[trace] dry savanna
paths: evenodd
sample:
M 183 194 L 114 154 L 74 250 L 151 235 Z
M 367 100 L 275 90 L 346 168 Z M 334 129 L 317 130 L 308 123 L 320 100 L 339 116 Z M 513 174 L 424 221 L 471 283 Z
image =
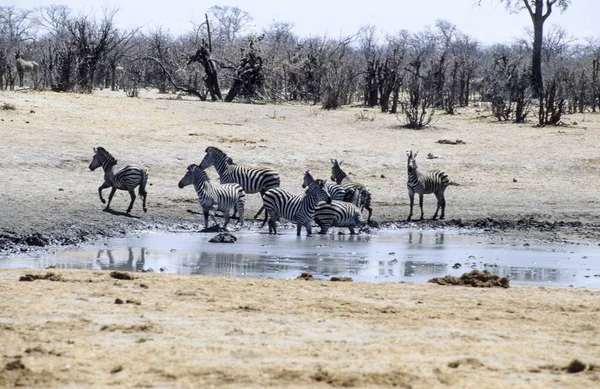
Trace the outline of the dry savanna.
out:
M 0 93 L 0 247 L 7 256 L 19 251 L 52 249 L 54 244 L 76 244 L 102 236 L 116 236 L 144 230 L 201 230 L 201 217 L 186 210 L 200 210 L 193 189 L 176 187 L 190 163 L 199 163 L 207 146 L 218 146 L 240 165 L 272 167 L 281 174 L 283 188 L 300 193 L 303 174 L 308 168 L 317 178 L 329 178 L 332 158 L 340 160 L 350 177 L 369 186 L 373 197 L 373 219 L 382 226 L 393 225 L 408 228 L 472 228 L 483 234 L 597 244 L 599 203 L 596 184 L 600 167 L 600 116 L 594 113 L 566 115 L 561 126 L 539 128 L 531 124 L 498 123 L 487 106 L 465 108 L 454 115 L 437 115 L 433 125 L 420 131 L 403 128 L 402 118 L 357 106 L 325 111 L 316 106 L 209 103 L 141 90 L 139 98 L 126 98 L 124 93 L 64 94 L 24 90 Z M 89 270 L 47 269 L 1 269 L 0 274 L 0 387 L 240 387 L 563 388 L 600 387 L 600 358 L 599 291 L 593 289 L 512 285 L 508 288 L 475 288 L 417 284 L 245 279 L 141 273 L 119 274 Z M 112 204 L 113 213 L 104 212 L 97 193 L 103 173 L 87 169 L 96 146 L 107 148 L 120 162 L 144 164 L 149 170 L 148 213 L 136 201 L 130 218 L 122 215 L 130 201 L 127 193 L 117 192 Z M 443 169 L 456 184 L 446 191 L 447 206 L 445 222 L 404 222 L 409 213 L 406 164 L 408 150 L 417 151 L 420 169 Z M 247 195 L 247 215 L 252 216 L 261 207 L 260 195 Z M 432 217 L 436 207 L 432 195 L 425 199 L 425 217 Z M 244 228 L 257 229 L 261 224 L 251 222 Z M 288 223 L 282 233 L 296 233 Z

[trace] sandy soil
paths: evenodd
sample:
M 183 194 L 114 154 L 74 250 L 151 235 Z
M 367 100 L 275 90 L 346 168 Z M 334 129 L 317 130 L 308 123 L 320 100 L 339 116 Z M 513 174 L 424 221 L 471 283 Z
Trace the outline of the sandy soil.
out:
M 471 387 L 586 388 L 600 386 L 600 355 L 597 290 L 524 286 L 490 290 L 430 285 L 378 284 L 253 280 L 137 274 L 133 281 L 111 279 L 107 272 L 52 270 L 61 280 L 18 281 L 28 270 L 0 270 L 0 386 L 53 387 L 329 387 L 356 387 L 467 388 Z M 396 117 L 354 106 L 327 113 L 317 107 L 228 104 L 171 99 L 148 92 L 138 100 L 107 92 L 88 95 L 21 92 L 0 92 L 0 107 L 8 102 L 15 110 L 0 110 L 0 179 L 3 197 L 0 203 L 0 249 L 6 252 L 39 245 L 76 243 L 99 236 L 119 235 L 136 230 L 199 228 L 199 217 L 186 211 L 199 209 L 192 188 L 176 188 L 189 163 L 200 162 L 208 145 L 221 147 L 239 164 L 273 167 L 281 173 L 283 188 L 299 192 L 303 172 L 308 168 L 318 177 L 329 177 L 331 158 L 341 159 L 352 178 L 370 186 L 376 222 L 419 227 L 425 224 L 400 222 L 409 214 L 406 184 L 406 150 L 418 150 L 421 169 L 444 169 L 458 185 L 447 190 L 447 222 L 433 225 L 477 227 L 486 231 L 547 239 L 597 240 L 597 182 L 600 165 L 600 116 L 589 114 L 567 116 L 564 127 L 545 128 L 496 122 L 485 108 L 472 108 L 453 116 L 439 116 L 434 127 L 421 131 L 405 130 Z M 144 163 L 151 171 L 147 215 L 136 202 L 132 218 L 104 212 L 96 193 L 103 174 L 88 169 L 94 146 L 104 146 L 122 163 Z M 112 202 L 115 211 L 125 211 L 129 197 L 120 191 Z M 248 195 L 247 213 L 253 215 L 261 205 L 259 195 Z M 576 358 L 586 366 L 583 372 L 569 374 L 566 367 Z M 436 202 L 430 195 L 424 204 L 427 218 L 433 214 Z M 465 141 L 458 145 L 437 143 L 442 139 Z M 428 152 L 441 158 L 426 159 Z

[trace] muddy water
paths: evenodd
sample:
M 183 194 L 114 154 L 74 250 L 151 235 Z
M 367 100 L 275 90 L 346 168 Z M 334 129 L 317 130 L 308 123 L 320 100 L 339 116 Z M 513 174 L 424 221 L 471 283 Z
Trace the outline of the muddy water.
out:
M 171 273 L 216 275 L 240 277 L 253 277 L 296 278 L 301 272 L 308 271 L 317 279 L 328 279 L 332 276 L 349 276 L 355 281 L 374 282 L 425 282 L 431 278 L 447 275 L 460 275 L 473 269 L 487 270 L 495 274 L 511 277 L 511 283 L 582 286 L 600 288 L 600 247 L 594 244 L 574 244 L 544 243 L 533 241 L 484 238 L 456 232 L 399 230 L 395 231 L 379 231 L 375 234 L 354 236 L 330 234 L 325 236 L 297 237 L 290 231 L 274 236 L 259 232 L 235 232 L 239 240 L 234 244 L 214 244 L 207 241 L 215 234 L 185 233 L 147 233 L 126 238 L 101 241 L 85 246 L 38 254 L 0 258 L 0 267 L 44 268 L 50 266 L 73 268 L 89 268 L 106 270 L 149 271 Z

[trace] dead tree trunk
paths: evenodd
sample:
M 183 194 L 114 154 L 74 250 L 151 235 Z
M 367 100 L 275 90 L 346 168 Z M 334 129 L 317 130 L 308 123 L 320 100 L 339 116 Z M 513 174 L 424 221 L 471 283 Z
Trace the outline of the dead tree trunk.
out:
M 254 47 L 254 40 L 250 39 L 247 51 L 242 48 L 242 56 L 238 66 L 235 70 L 235 78 L 233 84 L 224 100 L 226 102 L 231 102 L 239 94 L 250 97 L 256 95 L 258 90 L 264 84 L 264 75 L 262 71 L 262 58 L 258 55 Z
M 218 74 L 215 61 L 210 59 L 211 51 L 206 47 L 206 43 L 203 39 L 201 46 L 194 55 L 190 57 L 188 64 L 194 62 L 198 62 L 203 65 L 205 72 L 204 82 L 211 97 L 212 101 L 222 100 L 222 97 L 218 80 Z

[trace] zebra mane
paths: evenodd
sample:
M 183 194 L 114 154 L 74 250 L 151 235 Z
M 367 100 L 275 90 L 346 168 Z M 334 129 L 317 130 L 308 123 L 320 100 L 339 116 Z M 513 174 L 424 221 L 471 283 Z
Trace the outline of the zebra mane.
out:
M 208 153 L 214 153 L 227 156 L 225 152 L 218 148 L 213 146 L 210 146 L 206 148 L 205 152 Z
M 99 147 L 96 148 L 96 152 L 100 154 L 106 158 L 112 161 L 114 161 L 115 165 L 117 163 L 117 159 L 112 156 L 105 148 L 99 146 Z
M 210 178 L 204 169 L 200 169 L 198 165 L 194 164 L 190 164 L 188 167 L 188 171 L 192 173 L 201 177 L 202 181 L 210 181 Z

